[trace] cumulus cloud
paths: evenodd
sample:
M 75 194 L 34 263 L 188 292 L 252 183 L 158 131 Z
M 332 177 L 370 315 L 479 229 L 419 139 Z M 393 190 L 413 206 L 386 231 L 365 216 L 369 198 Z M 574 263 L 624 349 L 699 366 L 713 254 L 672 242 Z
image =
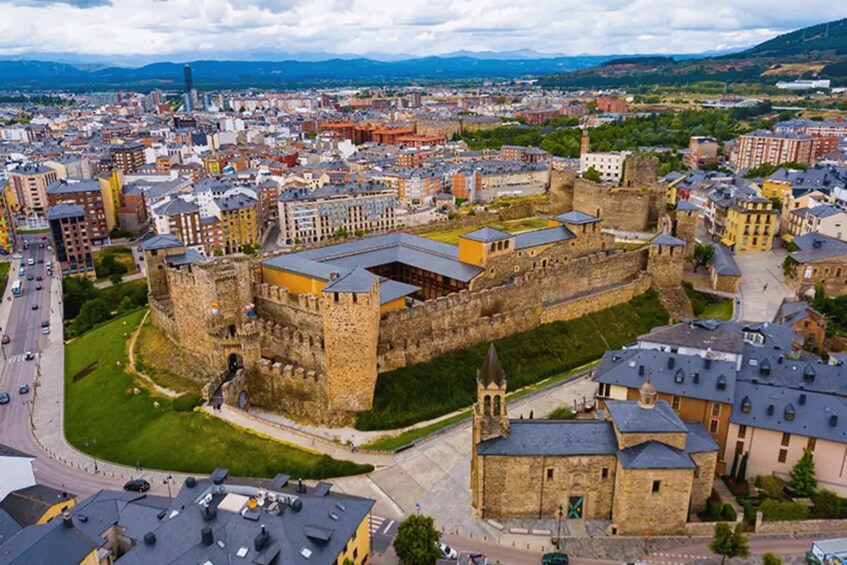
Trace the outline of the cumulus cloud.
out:
M 567 54 L 689 53 L 745 47 L 786 31 L 847 15 L 847 6 L 839 14 L 833 0 L 712 0 L 706 8 L 701 0 L 537 0 L 526 2 L 507 0 L 0 0 L 0 55 L 20 55 L 33 52 L 160 56 L 164 58 L 177 53 L 209 58 L 226 58 L 235 53 L 286 53 L 317 52 L 362 54 L 397 53 L 429 55 L 461 50 L 501 50 L 532 49 L 546 53 Z

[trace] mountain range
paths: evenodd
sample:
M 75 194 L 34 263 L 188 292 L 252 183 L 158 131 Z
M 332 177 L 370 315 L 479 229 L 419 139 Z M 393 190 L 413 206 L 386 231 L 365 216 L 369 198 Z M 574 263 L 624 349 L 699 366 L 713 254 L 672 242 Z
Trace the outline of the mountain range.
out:
M 612 58 L 594 67 L 558 73 L 542 78 L 540 82 L 543 86 L 571 88 L 603 88 L 650 84 L 688 84 L 700 81 L 747 82 L 774 83 L 778 80 L 806 78 L 830 78 L 836 83 L 847 83 L 847 18 L 808 27 L 784 34 L 739 52 L 684 61 L 678 57 L 634 57 Z

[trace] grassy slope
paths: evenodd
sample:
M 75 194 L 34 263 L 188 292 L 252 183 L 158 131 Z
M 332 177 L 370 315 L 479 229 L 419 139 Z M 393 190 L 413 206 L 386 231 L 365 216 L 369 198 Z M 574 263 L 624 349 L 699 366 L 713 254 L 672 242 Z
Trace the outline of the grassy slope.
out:
M 303 478 L 322 478 L 368 472 L 371 468 L 309 452 L 241 430 L 222 421 L 198 412 L 174 413 L 170 399 L 153 396 L 121 368 L 126 362 L 126 340 L 143 315 L 142 310 L 115 320 L 82 336 L 67 346 L 65 368 L 66 390 L 65 428 L 68 441 L 76 447 L 104 459 L 129 465 L 139 462 L 145 467 L 187 472 L 209 473 L 216 467 L 227 467 L 234 476 L 271 477 L 280 472 Z M 100 367 L 74 384 L 73 376 L 96 361 Z M 133 394 L 133 387 L 137 387 L 140 394 Z

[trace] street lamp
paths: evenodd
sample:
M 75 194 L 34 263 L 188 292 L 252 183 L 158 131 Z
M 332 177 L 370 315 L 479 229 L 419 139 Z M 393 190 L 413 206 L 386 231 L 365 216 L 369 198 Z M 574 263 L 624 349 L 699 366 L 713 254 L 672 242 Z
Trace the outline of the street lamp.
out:
M 98 465 L 96 457 L 93 453 L 91 455 L 93 460 L 95 473 L 98 472 Z M 88 446 L 92 446 L 97 443 L 96 442 L 96 441 L 97 440 L 93 439 L 89 441 L 91 442 L 85 442 L 86 449 L 90 447 Z
M 561 524 L 563 517 L 563 507 L 564 506 L 560 505 L 558 511 L 558 517 L 557 538 L 556 545 L 557 549 L 561 549 Z
M 170 485 L 173 480 L 173 476 L 169 474 L 164 480 L 163 482 L 167 485 L 168 493 L 169 498 L 172 498 L 171 490 L 171 486 Z

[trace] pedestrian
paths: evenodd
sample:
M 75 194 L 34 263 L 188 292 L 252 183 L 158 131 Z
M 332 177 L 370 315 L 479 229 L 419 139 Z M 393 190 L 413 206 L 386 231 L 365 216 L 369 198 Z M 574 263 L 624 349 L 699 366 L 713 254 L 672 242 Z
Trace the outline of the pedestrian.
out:
M 768 286 L 768 283 L 765 283 L 763 288 L 763 292 L 767 290 Z

